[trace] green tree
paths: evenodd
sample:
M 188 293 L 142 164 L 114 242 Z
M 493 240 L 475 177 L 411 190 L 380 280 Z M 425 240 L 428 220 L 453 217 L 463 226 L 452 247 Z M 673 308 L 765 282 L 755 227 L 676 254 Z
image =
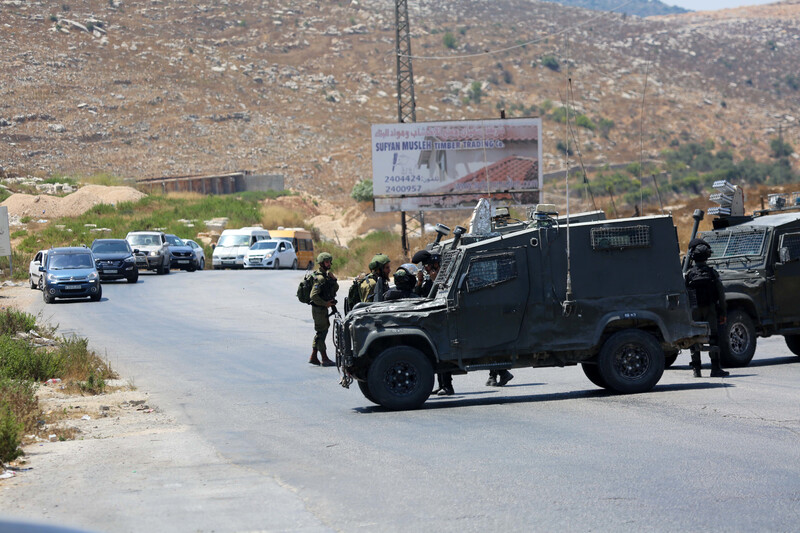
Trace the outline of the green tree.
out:
M 443 43 L 446 48 L 451 49 L 456 49 L 458 45 L 456 38 L 451 32 L 446 32 L 443 37 Z
M 359 202 L 372 201 L 373 199 L 373 184 L 372 180 L 363 180 L 363 179 L 355 184 L 351 192 L 351 197 Z
M 541 58 L 541 62 L 543 66 L 557 72 L 560 70 L 560 65 L 558 61 L 555 56 L 551 55 L 546 55 Z
M 777 158 L 786 157 L 790 156 L 793 152 L 793 148 L 789 144 L 785 142 L 780 138 L 775 138 L 770 141 L 770 146 L 772 153 L 772 157 Z
M 610 131 L 615 125 L 614 121 L 605 118 L 601 118 L 598 122 L 598 126 L 600 133 L 602 137 L 608 139 Z
M 473 81 L 470 86 L 468 92 L 468 96 L 470 100 L 476 103 L 480 103 L 482 96 L 483 96 L 482 83 L 478 81 Z

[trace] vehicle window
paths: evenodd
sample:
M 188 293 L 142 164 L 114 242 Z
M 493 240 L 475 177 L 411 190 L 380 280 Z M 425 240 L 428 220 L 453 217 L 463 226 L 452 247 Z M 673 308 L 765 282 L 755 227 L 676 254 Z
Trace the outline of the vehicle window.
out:
M 89 254 L 79 254 L 56 254 L 52 256 L 48 267 L 55 270 L 72 269 L 84 269 L 93 268 L 94 265 L 92 256 Z
M 92 248 L 93 253 L 109 253 L 128 252 L 129 250 L 128 245 L 123 241 L 118 241 L 116 242 L 106 242 L 96 243 Z
M 597 228 L 591 228 L 591 241 L 593 250 L 597 251 L 614 250 L 621 250 L 631 248 L 637 248 L 648 247 L 651 245 L 650 238 L 650 227 L 646 225 L 637 225 L 637 226 Z
M 42 253 L 40 252 L 38 253 L 37 253 L 34 259 L 34 262 L 41 262 L 42 258 Z
M 781 236 L 779 247 L 786 250 L 786 255 L 784 259 L 787 261 L 791 261 L 800 259 L 800 233 L 789 233 Z
M 224 235 L 220 237 L 218 242 L 218 246 L 226 247 L 237 246 L 248 246 L 250 243 L 250 238 L 246 235 Z
M 136 235 L 130 235 L 127 239 L 131 245 L 150 245 L 154 244 L 154 239 L 152 235 L 134 234 Z
M 517 277 L 516 261 L 513 254 L 503 254 L 505 255 L 480 258 L 474 259 L 470 264 L 466 280 L 466 287 L 468 292 L 473 292 L 489 286 L 494 286 L 513 279 Z
M 716 260 L 733 257 L 751 255 L 761 255 L 766 235 L 765 229 L 759 228 L 746 230 L 734 231 L 715 231 L 703 232 L 697 235 L 704 239 L 711 246 L 713 254 L 711 259 Z
M 177 246 L 184 246 L 184 242 L 179 238 L 176 236 L 167 236 L 167 241 L 168 241 L 170 245 Z
M 278 243 L 275 241 L 262 241 L 253 245 L 250 249 L 256 250 L 275 249 Z

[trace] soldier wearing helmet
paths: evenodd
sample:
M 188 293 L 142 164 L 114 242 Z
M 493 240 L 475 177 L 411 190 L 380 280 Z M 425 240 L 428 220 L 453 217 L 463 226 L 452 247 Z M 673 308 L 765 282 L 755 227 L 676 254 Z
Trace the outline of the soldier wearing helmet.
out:
M 701 238 L 694 238 L 689 244 L 688 256 L 693 265 L 686 273 L 685 278 L 687 288 L 694 293 L 696 304 L 693 308 L 693 320 L 708 322 L 710 331 L 708 352 L 711 360 L 711 377 L 724 377 L 730 374 L 721 368 L 720 359 L 719 336 L 719 326 L 724 325 L 727 315 L 726 302 L 724 288 L 717 272 L 707 261 L 713 252 L 709 244 Z M 701 345 L 695 344 L 690 348 L 691 354 L 691 365 L 694 377 L 701 377 Z
M 319 267 L 313 274 L 314 278 L 314 283 L 310 296 L 315 333 L 311 356 L 308 363 L 318 366 L 335 366 L 335 363 L 328 358 L 325 340 L 330 326 L 328 309 L 336 304 L 336 294 L 339 287 L 337 278 L 331 271 L 333 256 L 329 253 L 323 252 L 318 255 L 317 260 Z
M 384 293 L 383 300 L 395 300 L 409 298 L 416 298 L 420 297 L 414 291 L 416 280 L 417 267 L 412 264 L 403 264 L 395 272 L 393 276 L 395 287 L 388 290 Z
M 370 273 L 360 284 L 359 291 L 361 302 L 381 301 L 384 291 L 388 288 L 389 275 L 391 271 L 389 258 L 386 254 L 379 253 L 374 256 L 369 264 Z

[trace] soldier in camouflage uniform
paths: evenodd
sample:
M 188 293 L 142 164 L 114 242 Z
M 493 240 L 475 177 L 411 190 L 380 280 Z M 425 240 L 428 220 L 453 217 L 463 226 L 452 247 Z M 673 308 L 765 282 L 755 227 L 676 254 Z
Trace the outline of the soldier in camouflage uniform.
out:
M 361 302 L 381 301 L 384 292 L 388 289 L 389 275 L 391 271 L 390 264 L 390 260 L 387 255 L 378 253 L 374 256 L 369 265 L 370 273 L 361 283 L 359 290 Z M 380 298 L 374 298 L 374 294 L 379 294 Z
M 687 288 L 695 292 L 697 306 L 693 310 L 693 320 L 708 322 L 710 331 L 708 352 L 711 360 L 711 377 L 727 377 L 729 373 L 721 368 L 720 359 L 719 336 L 720 326 L 724 325 L 727 315 L 724 287 L 715 269 L 706 263 L 712 252 L 711 248 L 705 240 L 696 237 L 689 244 L 689 259 L 695 264 L 686 272 L 685 279 Z M 694 377 L 701 377 L 701 345 L 696 344 L 690 347 L 691 357 L 690 366 L 693 370 Z
M 312 351 L 309 363 L 313 365 L 335 366 L 335 363 L 328 358 L 325 341 L 330 325 L 328 309 L 336 304 L 336 296 L 339 286 L 336 276 L 331 272 L 332 254 L 323 252 L 318 255 L 317 261 L 319 268 L 314 273 L 314 284 L 310 295 L 315 332 Z

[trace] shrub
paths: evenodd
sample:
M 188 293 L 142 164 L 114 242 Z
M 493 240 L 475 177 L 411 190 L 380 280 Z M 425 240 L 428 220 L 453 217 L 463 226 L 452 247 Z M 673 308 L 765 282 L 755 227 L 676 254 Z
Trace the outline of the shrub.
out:
M 793 148 L 787 143 L 783 141 L 779 138 L 775 138 L 770 141 L 770 148 L 772 152 L 772 157 L 777 158 L 790 156 L 793 152 Z
M 456 38 L 451 32 L 446 32 L 443 37 L 443 43 L 446 48 L 451 49 L 456 49 L 458 45 Z
M 581 114 L 576 117 L 575 122 L 577 126 L 585 128 L 593 131 L 596 129 L 596 125 L 584 114 Z
M 614 121 L 605 118 L 601 118 L 598 122 L 598 127 L 600 131 L 601 136 L 607 139 L 609 135 L 610 131 L 615 125 Z
M 24 453 L 19 447 L 23 428 L 23 424 L 16 419 L 9 406 L 4 402 L 0 402 L 0 463 L 10 462 Z
M 14 335 L 19 332 L 27 332 L 36 328 L 36 320 L 34 316 L 24 312 L 19 311 L 13 308 L 7 308 L 0 313 L 0 335 Z
M 468 97 L 470 101 L 474 101 L 476 103 L 480 103 L 481 99 L 483 95 L 482 86 L 481 82 L 477 81 L 473 81 L 470 86 L 468 90 Z
M 0 380 L 0 398 L 8 405 L 17 421 L 23 424 L 23 430 L 27 432 L 31 432 L 35 431 L 37 422 L 41 415 L 36 394 L 37 384 L 28 380 L 16 380 L 4 378 Z
M 90 381 L 96 383 L 100 380 L 111 379 L 117 376 L 108 363 L 102 359 L 94 352 L 88 349 L 88 340 L 75 336 L 62 338 L 56 353 L 63 366 L 62 377 L 79 381 Z
M 373 199 L 373 184 L 372 180 L 365 180 L 363 179 L 355 184 L 351 192 L 351 197 L 359 202 L 372 201 Z
M 565 152 L 570 156 L 574 155 L 572 149 L 569 145 L 564 143 L 563 141 L 559 140 L 556 145 L 556 148 L 559 153 L 563 153 Z
M 557 72 L 560 70 L 560 65 L 557 59 L 552 55 L 546 55 L 541 58 L 541 62 L 543 66 Z
M 7 335 L 0 335 L 0 378 L 6 378 L 24 380 L 43 381 L 50 378 L 62 376 L 65 368 L 59 354 L 37 349 L 27 342 L 22 340 L 12 338 Z

